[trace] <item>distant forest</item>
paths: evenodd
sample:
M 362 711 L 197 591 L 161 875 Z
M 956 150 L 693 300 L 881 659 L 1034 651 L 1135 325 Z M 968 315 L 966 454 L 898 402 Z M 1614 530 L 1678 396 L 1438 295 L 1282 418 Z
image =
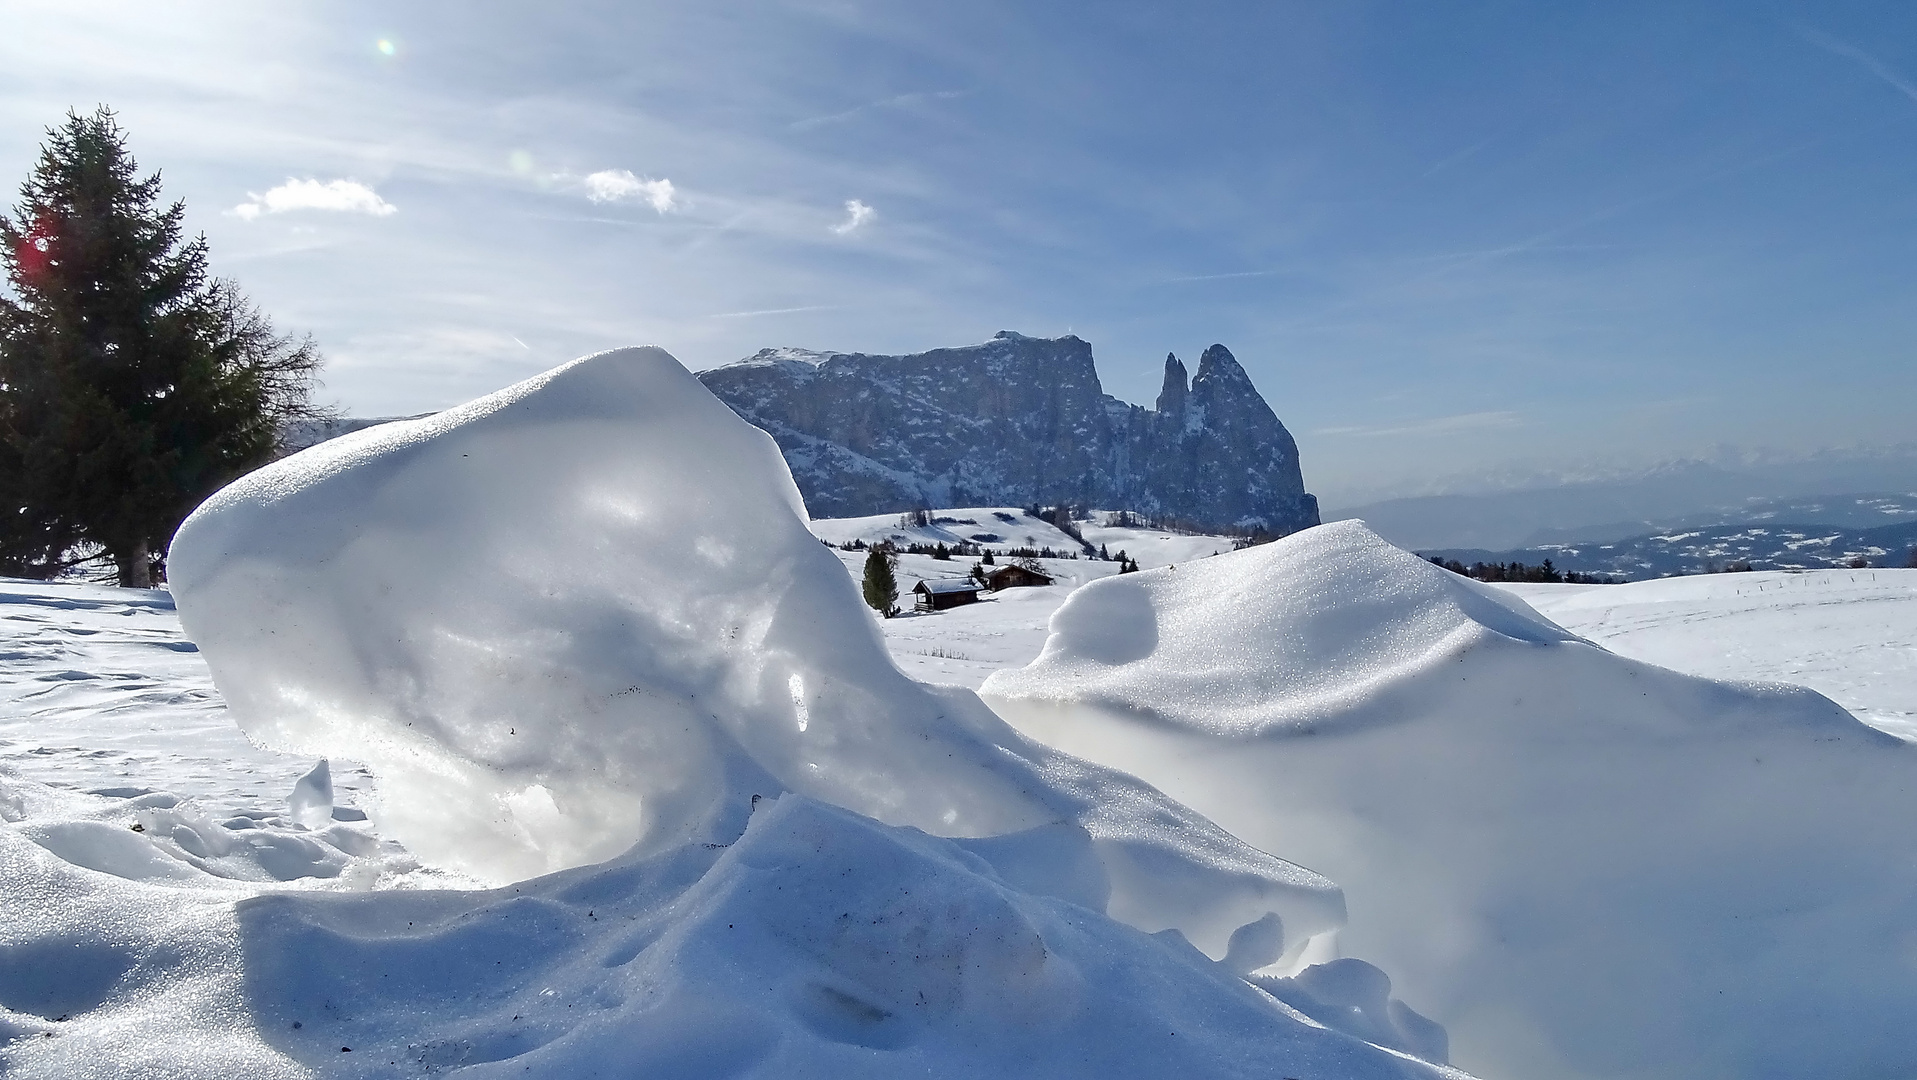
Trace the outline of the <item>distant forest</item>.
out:
M 1529 565 L 1519 562 L 1477 562 L 1468 566 L 1457 560 L 1450 560 L 1437 556 L 1430 556 L 1428 561 L 1451 572 L 1485 582 L 1517 582 L 1595 584 L 1622 584 L 1624 579 L 1608 575 L 1557 570 L 1549 558 L 1538 565 Z

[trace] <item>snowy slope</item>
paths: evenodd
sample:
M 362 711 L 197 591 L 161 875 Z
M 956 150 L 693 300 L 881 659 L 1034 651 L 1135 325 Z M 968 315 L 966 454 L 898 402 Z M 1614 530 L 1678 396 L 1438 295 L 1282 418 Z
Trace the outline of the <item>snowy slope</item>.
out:
M 1050 615 L 1080 584 L 1118 573 L 1117 562 L 1083 558 L 1038 560 L 1055 585 L 982 594 L 980 603 L 925 616 L 912 611 L 911 589 L 921 580 L 966 578 L 977 559 L 959 555 L 947 560 L 910 554 L 898 556 L 897 573 L 902 614 L 881 626 L 894 661 L 911 677 L 931 683 L 976 689 L 993 671 L 1027 664 L 1042 648 Z M 1015 507 L 934 509 L 927 525 L 913 525 L 907 515 L 812 520 L 812 533 L 836 546 L 852 542 L 932 545 L 970 542 L 1000 552 L 1015 548 L 1078 553 L 1079 543 L 1048 522 Z M 1104 544 L 1114 560 L 1122 550 L 1145 568 L 1188 562 L 1233 549 L 1232 538 L 1108 524 L 1115 512 L 1095 511 L 1074 524 L 1093 547 Z M 862 577 L 866 552 L 834 550 L 856 581 Z
M 1352 913 L 1339 945 L 1388 969 L 1402 992 L 1450 1030 L 1455 1061 L 1485 1075 L 1518 1077 L 1893 1076 L 1917 1073 L 1917 1047 L 1904 1020 L 1917 1005 L 1909 926 L 1917 925 L 1917 750 L 1858 723 L 1828 700 L 1792 687 L 1710 683 L 1606 652 L 1563 631 L 1511 595 L 1450 574 L 1381 542 L 1357 523 L 1334 523 L 1246 552 L 1090 584 L 1057 610 L 1043 654 L 1029 667 L 988 678 L 981 693 L 1026 732 L 1147 779 L 1255 843 L 1286 852 L 1345 885 Z
M 1508 584 L 1496 586 L 1519 596 L 1560 625 L 1619 654 L 1708 678 L 1784 682 L 1807 686 L 1845 706 L 1858 720 L 1908 740 L 1917 741 L 1917 569 L 1881 569 L 1705 575 L 1609 586 Z
M 810 523 L 814 534 L 836 546 L 858 540 L 869 544 L 885 540 L 898 546 L 970 543 L 997 553 L 1019 548 L 1081 554 L 1080 543 L 1049 522 L 1016 507 L 973 507 L 928 511 L 931 520 L 925 526 L 912 523 L 909 515 L 890 514 L 856 518 L 816 519 Z M 1094 550 L 1103 546 L 1114 560 L 1122 550 L 1143 567 L 1165 566 L 1234 550 L 1232 537 L 1110 524 L 1117 512 L 1097 510 L 1073 523 Z
M 869 544 L 885 541 L 901 546 L 971 543 L 999 553 L 1013 548 L 1051 549 L 1063 553 L 1080 553 L 1080 544 L 1048 521 L 1032 516 L 1018 507 L 969 507 L 929 511 L 930 519 L 926 525 L 913 524 L 910 515 L 885 514 L 862 517 L 810 520 L 812 533 L 835 546 L 859 540 Z

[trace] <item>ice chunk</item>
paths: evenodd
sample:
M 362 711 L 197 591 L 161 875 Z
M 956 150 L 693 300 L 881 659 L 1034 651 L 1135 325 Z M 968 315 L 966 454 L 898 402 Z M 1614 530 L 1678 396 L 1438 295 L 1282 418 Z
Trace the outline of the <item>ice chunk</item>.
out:
M 298 780 L 288 798 L 289 813 L 296 822 L 310 829 L 324 828 L 332 820 L 334 795 L 329 762 L 322 758 L 312 769 Z
M 1195 564 L 1101 580 L 1081 588 L 1055 614 L 1043 654 L 1025 670 L 995 674 L 981 691 L 1001 714 L 1059 747 L 1135 773 L 1247 839 L 1333 876 L 1350 896 L 1351 920 L 1323 956 L 1360 956 L 1389 972 L 1399 995 L 1448 1029 L 1452 1058 L 1485 1075 L 1655 1078 L 1904 1075 L 1917 1067 L 1906 1018 L 1917 1011 L 1911 928 L 1917 920 L 1917 750 L 1857 722 L 1831 702 L 1798 687 L 1716 684 L 1620 657 L 1564 632 L 1510 595 L 1442 570 L 1345 521 Z M 1406 1048 L 1436 1045 L 1389 1003 L 1382 973 L 1332 964 L 1276 993 L 1313 1016 Z M 1114 649 L 1110 613 L 1128 607 L 1153 628 L 1151 651 Z
M 1152 932 L 1174 926 L 1213 956 L 1223 956 L 1232 931 L 1275 912 L 1300 942 L 1338 926 L 1343 901 L 1330 881 L 1250 847 L 1140 783 L 1033 743 L 1013 731 L 968 691 L 927 688 L 898 672 L 840 562 L 810 534 L 796 489 L 772 439 L 739 419 L 662 349 L 630 349 L 594 355 L 438 416 L 356 432 L 275 463 L 219 492 L 181 527 L 168 568 L 181 616 L 240 725 L 269 747 L 366 761 L 380 778 L 382 827 L 423 858 L 499 882 L 608 858 L 637 844 L 641 853 L 736 839 L 756 797 L 795 791 L 876 819 L 944 836 L 982 838 L 1074 825 L 1104 880 L 1066 873 L 1054 885 L 1074 898 L 1103 894 L 1110 914 Z

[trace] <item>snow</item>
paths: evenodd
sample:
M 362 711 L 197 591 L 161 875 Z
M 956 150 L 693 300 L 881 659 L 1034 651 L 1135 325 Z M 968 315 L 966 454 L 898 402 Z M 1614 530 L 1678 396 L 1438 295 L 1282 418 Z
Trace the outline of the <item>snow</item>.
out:
M 1020 507 L 966 507 L 928 511 L 928 524 L 916 525 L 908 514 L 887 514 L 811 521 L 812 533 L 830 544 L 889 542 L 897 546 L 972 543 L 1001 554 L 1012 548 L 1050 549 L 1061 554 L 1080 554 L 1082 545 L 1047 519 L 1034 517 Z M 1144 568 L 1185 562 L 1232 550 L 1235 542 L 1230 537 L 1109 524 L 1116 512 L 1097 509 L 1073 523 L 1093 550 L 1103 545 L 1114 560 L 1122 550 Z M 1116 573 L 1115 562 L 1101 572 Z
M 1787 682 L 1810 687 L 1846 707 L 1858 720 L 1906 740 L 1917 741 L 1917 569 L 1873 569 L 1704 575 L 1607 586 L 1509 584 L 1497 586 L 1520 597 L 1561 625 L 1622 655 L 1714 679 Z
M 187 634 L 167 593 L 0 581 L 0 1047 L 0 1076 L 939 1076 L 1460 1077 L 1443 1059 L 1491 1077 L 1897 1076 L 1917 1071 L 1907 1020 L 1917 996 L 1913 749 L 1850 718 L 1892 729 L 1913 710 L 1917 572 L 1731 575 L 1613 587 L 1479 586 L 1340 523 L 1212 559 L 1201 538 L 1131 529 L 1122 544 L 1152 570 L 1121 576 L 1100 560 L 1044 560 L 1054 586 L 1006 590 L 940 614 L 878 619 L 854 586 L 865 555 L 819 544 L 897 525 L 807 522 L 772 441 L 736 420 L 662 351 L 626 350 L 592 357 L 448 413 L 353 434 L 277 464 L 223 493 L 184 529 L 171 564 Z M 898 585 L 963 578 L 972 560 L 901 556 Z M 1851 710 L 1793 687 L 1712 683 L 1646 661 L 1716 677 L 1806 680 Z M 982 682 L 1003 715 L 1061 749 L 1022 736 L 971 693 Z
M 924 526 L 913 523 L 909 514 L 886 514 L 848 518 L 813 520 L 809 527 L 818 538 L 836 546 L 858 541 L 866 543 L 890 542 L 898 546 L 972 543 L 999 552 L 1018 547 L 1035 549 L 1048 548 L 1061 553 L 1079 553 L 1080 544 L 1049 521 L 1029 515 L 1024 509 L 1013 507 L 970 507 L 936 511 Z
M 939 840 L 792 794 L 759 803 L 737 841 L 622 858 L 489 891 L 242 889 L 195 874 L 122 826 L 99 824 L 121 849 L 120 862 L 88 867 L 45 845 L 32 818 L 51 813 L 58 791 L 0 775 L 0 802 L 28 822 L 0 827 L 0 873 L 14 917 L 0 925 L 0 1068 L 14 1077 L 288 1077 L 493 1076 L 890 1077 L 899 1075 L 1108 1077 L 1143 1068 L 1209 1078 L 1293 1074 L 1389 1080 L 1464 1076 L 1370 1046 L 1279 1003 L 1171 935 L 1147 936 L 1072 902 L 1013 887 L 1021 842 Z
M 1300 976 L 1342 919 L 1343 897 L 1330 881 L 1247 845 L 1139 782 L 1023 739 L 965 689 L 927 687 L 898 672 L 840 563 L 810 532 L 772 440 L 738 420 L 662 350 L 600 353 L 447 413 L 349 435 L 261 470 L 213 498 L 181 528 L 169 563 L 184 625 L 209 664 L 230 718 L 268 749 L 247 751 L 282 784 L 277 806 L 213 809 L 246 793 L 112 789 L 89 794 L 0 771 L 0 904 L 30 913 L 0 926 L 0 1068 L 19 1076 L 735 1075 L 740 1076 L 1101 1076 L 1129 1068 L 1217 1076 L 1437 1077 L 1462 1075 L 1406 1056 L 1393 1028 L 1311 1020 L 1244 975 Z M 156 595 L 148 603 L 137 645 L 179 641 Z M 336 784 L 333 759 L 365 762 L 377 785 Z M 204 691 L 184 703 L 212 715 L 220 702 Z M 16 603 L 57 605 L 61 585 Z M 1342 1031 L 1357 1026 L 1388 1042 L 1387 1050 Z M 367 797 L 371 816 L 336 800 Z
M 1115 516 L 1110 511 L 1093 511 L 1089 520 L 1076 525 L 1087 542 L 1096 547 L 1103 545 L 1115 557 L 1122 549 L 1142 567 L 1156 567 L 1184 563 L 1234 550 L 1232 537 L 1107 524 Z
M 313 758 L 259 749 L 246 739 L 226 712 L 197 647 L 181 632 L 171 596 L 167 592 L 0 579 L 0 727 L 0 757 L 26 777 L 76 788 L 139 795 L 151 789 L 192 792 L 221 815 L 278 806 L 295 779 L 312 767 Z M 362 769 L 348 765 L 335 780 L 350 805 L 359 805 L 371 783 Z
M 1513 595 L 1451 575 L 1345 521 L 1212 560 L 1091 583 L 1057 608 L 1043 652 L 1029 667 L 987 678 L 982 693 L 1014 724 L 1066 750 L 1135 773 L 1254 843 L 1312 866 L 1345 886 L 1351 913 L 1336 946 L 1385 970 L 1403 997 L 1448 1029 L 1454 1061 L 1484 1076 L 1628 1077 L 1908 1075 L 1917 1065 L 1905 1018 L 1916 1005 L 1917 841 L 1906 825 L 1917 805 L 1914 749 L 1858 723 L 1826 698 L 1791 686 L 1712 683 L 1611 653 L 1559 628 Z

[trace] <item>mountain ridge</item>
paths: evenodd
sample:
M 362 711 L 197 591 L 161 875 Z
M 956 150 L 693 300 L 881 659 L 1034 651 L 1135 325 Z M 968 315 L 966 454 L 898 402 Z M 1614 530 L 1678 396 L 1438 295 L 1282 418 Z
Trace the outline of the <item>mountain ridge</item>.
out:
M 702 383 L 739 415 L 774 436 L 811 511 L 816 517 L 852 517 L 932 506 L 1060 504 L 1122 508 L 1202 526 L 1281 535 L 1319 523 L 1317 499 L 1304 490 L 1296 443 L 1227 348 L 1215 344 L 1203 352 L 1195 376 L 1172 354 L 1155 408 L 1132 404 L 1103 393 L 1089 343 L 1073 335 L 1047 339 L 1003 331 L 984 343 L 902 355 L 826 352 L 789 348 L 765 349 L 740 361 L 698 373 Z

